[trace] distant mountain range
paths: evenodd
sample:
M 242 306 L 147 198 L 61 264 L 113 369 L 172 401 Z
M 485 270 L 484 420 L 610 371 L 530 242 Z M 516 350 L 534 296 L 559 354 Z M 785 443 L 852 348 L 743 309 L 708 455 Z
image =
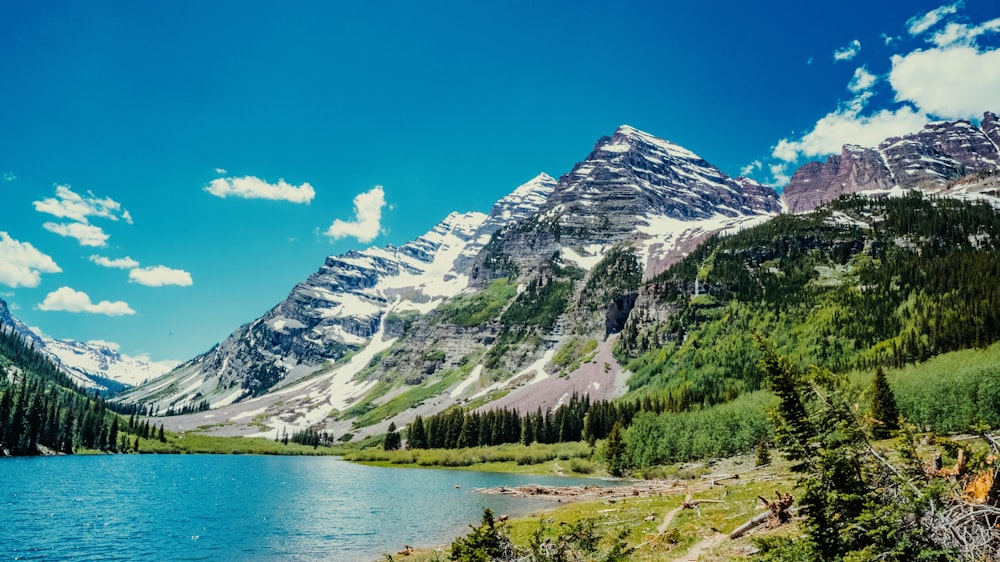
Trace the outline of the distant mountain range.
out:
M 102 342 L 83 342 L 55 339 L 31 329 L 12 315 L 6 302 L 0 299 L 0 323 L 22 335 L 35 349 L 43 352 L 67 375 L 80 387 L 110 392 L 117 392 L 160 376 L 177 366 L 175 362 L 154 362 L 144 359 L 121 354 L 115 346 Z
M 557 180 L 542 173 L 496 203 L 490 213 L 451 213 L 428 233 L 402 246 L 374 247 L 327 258 L 318 271 L 292 289 L 288 297 L 258 319 L 243 326 L 207 352 L 119 397 L 161 414 L 188 412 L 165 421 L 179 429 L 215 424 L 218 433 L 271 435 L 319 426 L 336 434 L 382 432 L 390 420 L 402 425 L 418 413 L 432 413 L 456 404 L 472 407 L 502 404 L 524 409 L 557 404 L 575 390 L 603 399 L 624 392 L 627 376 L 612 353 L 616 335 L 633 313 L 639 281 L 652 278 L 690 253 L 713 234 L 738 231 L 768 221 L 785 210 L 802 214 L 847 193 L 899 193 L 907 189 L 966 199 L 997 200 L 1000 134 L 996 115 L 987 112 L 980 128 L 966 121 L 930 124 L 919 132 L 883 142 L 876 148 L 845 146 L 841 154 L 800 167 L 782 194 L 747 178 L 731 178 L 692 151 L 626 125 L 598 140 L 590 154 Z

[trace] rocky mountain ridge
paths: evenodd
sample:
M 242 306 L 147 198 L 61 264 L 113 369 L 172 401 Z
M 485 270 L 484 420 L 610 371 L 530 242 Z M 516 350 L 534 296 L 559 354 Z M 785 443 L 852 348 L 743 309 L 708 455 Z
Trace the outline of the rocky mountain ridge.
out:
M 177 375 L 186 382 L 182 393 L 172 389 L 173 381 L 158 381 L 123 398 L 153 403 L 162 410 L 207 399 L 214 408 L 262 394 L 282 381 L 290 381 L 326 362 L 343 359 L 367 344 L 382 328 L 385 315 L 395 310 L 426 312 L 467 287 L 467 271 L 477 253 L 495 231 L 535 213 L 554 188 L 555 180 L 543 172 L 496 203 L 489 215 L 476 212 L 450 214 L 429 232 L 402 246 L 373 247 L 327 258 L 318 271 L 292 289 L 288 297 L 262 317 L 242 327 L 212 349 L 178 368 Z
M 81 388 L 115 392 L 129 386 L 134 386 L 165 374 L 177 364 L 169 362 L 153 362 L 140 357 L 134 357 L 123 354 L 113 345 L 103 342 L 82 342 L 52 338 L 44 334 L 39 334 L 12 315 L 6 302 L 0 298 L 0 324 L 17 332 L 32 344 L 34 348 L 44 353 Z
M 810 162 L 799 168 L 783 191 L 783 197 L 790 212 L 805 212 L 845 194 L 863 191 L 879 191 L 918 188 L 929 191 L 938 191 L 952 181 L 974 173 L 1000 170 L 1000 120 L 995 113 L 985 112 L 980 128 L 965 120 L 930 123 L 919 132 L 886 139 L 876 148 L 868 148 L 855 145 L 845 145 L 840 155 L 832 155 L 822 162 Z
M 430 409 L 504 390 L 519 374 L 542 373 L 557 347 L 577 332 L 605 336 L 607 303 L 594 301 L 613 297 L 631 285 L 599 284 L 585 278 L 615 247 L 631 247 L 635 266 L 621 265 L 641 276 L 647 265 L 678 257 L 710 233 L 771 217 L 781 209 L 777 192 L 746 178 L 731 178 L 689 150 L 624 125 L 611 136 L 600 139 L 589 156 L 557 181 L 543 173 L 496 203 L 488 216 L 480 213 L 453 214 L 427 234 L 399 248 L 371 248 L 328 258 L 321 269 L 293 289 L 288 298 L 261 318 L 239 329 L 216 347 L 168 375 L 122 397 L 160 412 L 222 407 L 217 416 L 238 417 L 282 394 L 281 407 L 265 407 L 274 432 L 280 424 L 324 423 L 337 429 L 357 425 L 355 414 L 424 386 L 442 387 Z M 460 318 L 469 310 L 442 315 L 433 311 L 456 297 L 467 298 L 468 310 L 491 305 L 482 289 L 502 277 L 507 280 L 491 294 L 501 302 L 491 317 L 474 324 Z M 549 299 L 548 292 L 557 286 L 567 303 L 557 303 L 544 319 L 534 317 L 532 299 Z M 504 307 L 520 310 L 520 314 L 504 313 Z M 373 388 L 385 396 L 365 396 Z M 289 406 L 289 396 L 297 396 L 297 406 Z
M 418 413 L 431 414 L 452 405 L 498 403 L 522 409 L 557 404 L 573 391 L 590 393 L 595 399 L 615 396 L 627 376 L 611 354 L 611 342 L 636 305 L 638 280 L 650 278 L 693 251 L 712 234 L 743 229 L 772 219 L 783 207 L 776 191 L 746 178 L 731 178 L 689 150 L 625 125 L 597 142 L 590 155 L 557 181 L 542 174 L 499 201 L 489 213 L 453 213 L 427 234 L 401 247 L 373 248 L 328 258 L 321 269 L 294 288 L 286 300 L 200 357 L 123 397 L 162 413 L 211 408 L 212 412 L 167 418 L 167 424 L 178 429 L 203 426 L 210 420 L 225 420 L 214 432 L 270 435 L 318 426 L 338 434 L 379 433 L 391 420 L 401 426 Z M 906 184 L 973 198 L 989 192 L 988 182 L 954 176 L 974 166 L 992 166 L 991 135 L 999 131 L 995 117 L 984 120 L 983 130 L 962 122 L 930 125 L 924 131 L 884 142 L 876 149 L 847 146 L 841 155 L 802 167 L 783 196 L 789 210 L 810 209 L 839 192 L 903 190 L 895 175 L 906 176 Z M 605 367 L 589 368 L 598 357 Z

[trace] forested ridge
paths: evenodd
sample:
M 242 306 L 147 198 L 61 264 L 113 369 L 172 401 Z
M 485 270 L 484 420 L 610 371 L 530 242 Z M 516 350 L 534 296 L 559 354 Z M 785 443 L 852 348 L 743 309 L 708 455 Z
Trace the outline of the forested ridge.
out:
M 136 450 L 139 438 L 164 438 L 162 425 L 158 434 L 148 421 L 139 421 L 133 416 L 127 419 L 109 410 L 102 399 L 79 388 L 46 356 L 34 349 L 33 344 L 10 327 L 0 326 L 0 456 L 24 456 L 48 453 L 70 454 L 79 449 L 97 450 L 109 452 L 128 452 Z
M 815 364 L 835 372 L 918 363 L 945 352 L 988 346 L 1000 338 L 1000 217 L 989 204 L 928 197 L 914 191 L 903 197 L 848 196 L 805 215 L 782 215 L 754 228 L 708 241 L 683 260 L 646 283 L 642 289 L 656 315 L 638 306 L 624 328 L 615 352 L 634 374 L 629 383 L 632 389 L 641 393 L 665 393 L 686 404 L 704 406 L 731 401 L 741 394 L 761 388 L 760 353 L 752 341 L 755 333 L 769 335 L 782 353 L 801 366 Z

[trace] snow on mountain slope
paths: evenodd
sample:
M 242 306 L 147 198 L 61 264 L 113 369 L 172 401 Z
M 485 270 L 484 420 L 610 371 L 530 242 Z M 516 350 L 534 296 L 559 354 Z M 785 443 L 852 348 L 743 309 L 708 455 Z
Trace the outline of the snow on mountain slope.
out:
M 116 345 L 106 342 L 93 341 L 86 343 L 70 340 L 55 339 L 27 326 L 11 314 L 7 303 L 0 298 L 0 321 L 5 329 L 12 329 L 33 343 L 34 347 L 47 355 L 78 385 L 84 388 L 107 390 L 115 390 L 119 385 L 133 386 L 161 375 L 177 365 L 177 362 L 152 362 L 145 358 L 128 356 L 120 353 Z
M 411 311 L 425 313 L 468 286 L 468 271 L 476 255 L 496 230 L 537 212 L 554 188 L 555 180 L 542 173 L 496 203 L 489 216 L 478 212 L 452 213 L 426 234 L 402 246 L 373 247 L 327 258 L 321 269 L 293 288 L 288 297 L 259 319 L 243 326 L 219 344 L 162 379 L 122 396 L 124 401 L 145 403 L 162 411 L 208 402 L 213 408 L 260 395 L 276 385 L 287 384 L 309 373 L 327 361 L 337 361 L 365 347 L 382 328 L 387 314 Z
M 80 380 L 86 379 L 100 384 L 99 379 L 108 379 L 131 387 L 159 376 L 176 367 L 179 362 L 153 362 L 143 358 L 121 354 L 116 344 L 106 342 L 94 341 L 84 343 L 71 340 L 53 339 L 43 334 L 44 351 L 57 360 L 61 367 L 68 372 L 76 374 L 75 379 Z

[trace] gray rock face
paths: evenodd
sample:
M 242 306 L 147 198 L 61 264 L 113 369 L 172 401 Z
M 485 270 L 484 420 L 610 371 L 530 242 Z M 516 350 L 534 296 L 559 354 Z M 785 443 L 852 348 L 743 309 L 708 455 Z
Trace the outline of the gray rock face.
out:
M 927 124 L 921 131 L 903 136 L 886 139 L 875 149 L 845 144 L 841 154 L 828 157 L 825 162 L 809 162 L 797 170 L 783 192 L 783 198 L 791 212 L 805 212 L 845 194 L 861 191 L 890 189 L 897 186 L 906 189 L 922 187 L 938 188 L 957 178 L 976 172 L 1000 169 L 1000 125 L 995 114 L 985 113 L 981 130 L 968 121 L 942 122 Z
M 640 231 L 657 218 L 694 221 L 720 217 L 738 217 L 776 213 L 780 211 L 779 197 L 774 190 L 746 178 L 733 179 L 688 149 L 623 124 L 613 135 L 599 139 L 589 156 L 560 178 L 541 213 L 500 232 L 477 259 L 472 275 L 477 286 L 483 286 L 492 279 L 509 274 L 512 263 L 521 269 L 532 269 L 548 259 L 562 247 L 608 246 L 635 239 Z
M 986 112 L 982 121 L 981 126 L 984 133 L 990 140 L 999 151 L 1000 149 L 1000 120 L 996 114 L 991 112 Z
M 180 367 L 178 371 L 200 370 L 205 380 L 215 380 L 219 389 L 244 388 L 243 395 L 231 394 L 237 399 L 260 394 L 279 382 L 297 365 L 316 366 L 328 360 L 336 360 L 351 350 L 364 345 L 381 329 L 386 312 L 408 300 L 414 309 L 429 306 L 464 289 L 475 257 L 494 231 L 535 214 L 553 191 L 555 180 L 545 174 L 541 174 L 496 203 L 489 216 L 479 213 L 452 213 L 426 234 L 402 246 L 374 247 L 327 258 L 320 269 L 292 289 L 288 297 L 260 318 L 241 327 L 211 350 Z
M 791 212 L 805 212 L 842 195 L 864 189 L 889 189 L 893 184 L 893 176 L 881 154 L 875 150 L 854 145 L 844 145 L 841 155 L 830 155 L 825 162 L 809 162 L 798 169 L 785 189 L 783 195 Z
M 600 139 L 589 156 L 561 178 L 547 206 L 547 212 L 561 216 L 560 224 L 567 228 L 603 228 L 613 235 L 630 235 L 649 214 L 689 220 L 709 218 L 715 215 L 732 216 L 777 212 L 781 208 L 776 193 L 758 184 L 742 183 L 728 176 L 691 151 L 628 126 L 622 126 L 611 136 Z

